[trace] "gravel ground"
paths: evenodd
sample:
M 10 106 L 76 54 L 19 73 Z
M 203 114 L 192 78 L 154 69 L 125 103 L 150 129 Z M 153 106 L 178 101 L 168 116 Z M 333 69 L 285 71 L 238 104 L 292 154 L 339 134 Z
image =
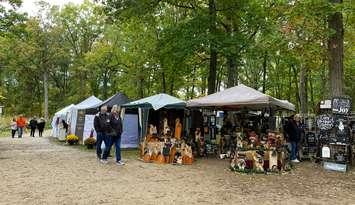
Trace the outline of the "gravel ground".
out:
M 313 204 L 355 204 L 355 169 L 351 170 L 347 173 L 341 173 L 325 171 L 318 165 L 308 162 L 301 163 L 291 172 L 281 175 L 251 175 L 229 172 L 227 161 L 212 159 L 200 159 L 190 166 L 183 166 L 148 164 L 139 161 L 124 151 L 122 156 L 127 159 L 127 166 L 116 166 L 111 158 L 109 164 L 103 165 L 96 160 L 94 152 L 89 152 L 56 143 L 48 137 L 15 139 L 0 137 L 0 204 L 71 204 L 123 204 L 127 205 L 148 204 L 234 204 L 283 204 Z

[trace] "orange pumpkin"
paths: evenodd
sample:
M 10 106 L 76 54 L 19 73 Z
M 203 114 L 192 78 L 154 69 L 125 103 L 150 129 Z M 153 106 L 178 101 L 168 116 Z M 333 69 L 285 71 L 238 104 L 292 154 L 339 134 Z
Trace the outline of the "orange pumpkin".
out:
M 147 163 L 151 162 L 150 158 L 152 157 L 147 153 L 146 153 L 143 158 L 143 161 Z
M 193 158 L 192 157 L 184 156 L 183 155 L 182 160 L 183 164 L 186 165 L 191 165 L 193 162 Z
M 156 163 L 160 164 L 164 164 L 165 162 L 165 157 L 161 154 L 159 154 L 156 160 Z
M 156 161 L 158 156 L 154 153 L 153 153 L 150 159 L 152 161 Z

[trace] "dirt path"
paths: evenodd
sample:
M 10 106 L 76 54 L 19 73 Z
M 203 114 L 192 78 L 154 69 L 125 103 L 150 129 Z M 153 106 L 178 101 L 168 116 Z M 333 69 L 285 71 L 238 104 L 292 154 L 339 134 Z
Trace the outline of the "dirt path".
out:
M 87 152 L 50 142 L 49 138 L 26 138 L 20 139 L 0 138 L 0 204 L 97 204 L 122 204 L 126 205 L 151 204 L 241 204 L 349 204 L 355 204 L 355 171 L 346 174 L 324 171 L 317 165 L 310 163 L 304 163 L 298 166 L 296 170 L 284 175 L 244 175 L 231 172 L 227 169 L 227 162 L 216 160 L 198 160 L 193 166 L 181 166 L 146 164 L 133 159 L 129 160 L 126 166 L 118 167 L 112 161 L 105 166 L 97 162 L 94 152 Z

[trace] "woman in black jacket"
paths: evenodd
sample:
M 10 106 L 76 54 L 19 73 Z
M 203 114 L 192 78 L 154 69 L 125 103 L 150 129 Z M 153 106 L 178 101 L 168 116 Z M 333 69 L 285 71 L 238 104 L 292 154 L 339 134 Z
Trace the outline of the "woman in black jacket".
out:
M 37 128 L 39 132 L 39 137 L 42 137 L 45 125 L 46 122 L 45 122 L 44 118 L 40 118 L 38 121 L 37 126 Z
M 287 132 L 291 146 L 291 162 L 297 163 L 300 162 L 297 158 L 298 146 L 299 143 L 303 134 L 304 134 L 304 130 L 303 126 L 301 122 L 301 118 L 299 114 L 295 114 L 294 117 L 290 119 L 287 125 Z
M 113 130 L 114 130 L 115 136 L 111 136 L 111 142 L 112 142 L 110 147 L 114 144 L 115 144 L 115 148 L 116 162 L 117 165 L 122 165 L 126 164 L 122 161 L 121 156 L 121 143 L 122 125 L 122 121 L 120 116 L 120 112 L 121 112 L 120 108 L 118 105 L 114 105 L 111 110 L 111 118 L 110 122 Z

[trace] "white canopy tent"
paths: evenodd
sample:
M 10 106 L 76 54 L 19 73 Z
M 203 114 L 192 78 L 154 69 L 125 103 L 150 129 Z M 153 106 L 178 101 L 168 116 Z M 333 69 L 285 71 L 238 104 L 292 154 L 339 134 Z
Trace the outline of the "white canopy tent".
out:
M 187 102 L 187 107 L 207 107 L 228 109 L 249 108 L 255 108 L 270 107 L 276 109 L 282 109 L 286 110 L 295 111 L 295 106 L 291 103 L 285 100 L 280 100 L 258 91 L 242 84 L 204 97 L 191 100 Z
M 59 131 L 60 131 L 58 126 L 61 120 L 66 120 L 67 116 L 72 110 L 75 106 L 76 105 L 72 104 L 62 109 L 55 113 L 55 115 L 53 116 L 51 124 L 52 128 L 52 136 L 54 137 L 58 137 L 59 135 Z
M 88 97 L 88 98 L 76 105 L 74 107 L 69 114 L 67 118 L 67 122 L 69 125 L 70 129 L 69 131 L 74 134 L 76 130 L 78 117 L 78 113 L 80 110 L 84 110 L 98 104 L 102 102 L 102 101 L 94 96 L 93 96 Z M 85 118 L 85 115 L 84 116 Z

